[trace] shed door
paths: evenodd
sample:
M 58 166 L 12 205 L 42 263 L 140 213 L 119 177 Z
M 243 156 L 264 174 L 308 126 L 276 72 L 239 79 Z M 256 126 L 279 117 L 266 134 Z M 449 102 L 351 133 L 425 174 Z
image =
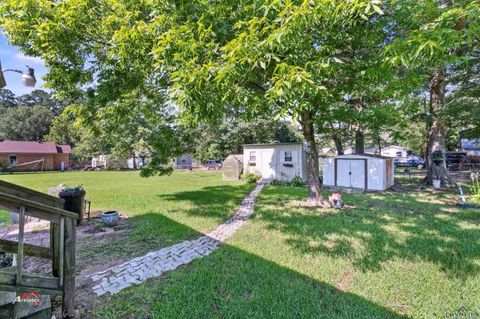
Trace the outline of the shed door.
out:
M 275 151 L 271 150 L 263 150 L 265 151 L 261 151 L 261 165 L 260 169 L 261 171 L 261 175 L 265 178 L 274 178 L 275 176 L 275 168 L 276 162 L 273 156 Z
M 355 159 L 338 159 L 337 164 L 337 186 L 344 187 L 365 189 L 365 183 L 365 169 L 366 161 L 362 159 L 361 160 Z
M 351 160 L 350 166 L 351 176 L 350 174 L 351 180 L 351 187 L 354 188 L 361 188 L 361 189 L 365 188 L 365 161 L 363 160 Z
M 350 160 L 345 160 L 339 159 L 337 163 L 337 184 L 335 185 L 342 187 L 351 187 L 350 168 Z

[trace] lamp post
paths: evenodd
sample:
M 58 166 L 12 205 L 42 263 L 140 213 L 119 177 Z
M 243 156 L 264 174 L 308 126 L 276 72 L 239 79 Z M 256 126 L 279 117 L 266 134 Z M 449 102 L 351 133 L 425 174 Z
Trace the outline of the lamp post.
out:
M 22 82 L 25 86 L 30 87 L 34 87 L 36 83 L 36 79 L 34 73 L 34 69 L 30 67 L 27 66 L 27 68 L 26 72 L 16 69 L 2 69 L 1 64 L 1 60 L 0 62 L 0 88 L 2 88 L 6 86 L 6 81 L 4 75 L 5 72 L 9 72 L 9 71 L 18 73 L 22 74 L 21 76 Z

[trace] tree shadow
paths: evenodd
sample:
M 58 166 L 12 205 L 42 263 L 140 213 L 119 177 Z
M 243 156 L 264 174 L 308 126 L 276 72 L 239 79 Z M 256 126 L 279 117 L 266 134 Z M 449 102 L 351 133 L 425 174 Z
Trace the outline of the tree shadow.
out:
M 147 280 L 144 284 L 128 288 L 113 296 L 94 297 L 90 295 L 81 294 L 77 295 L 79 307 L 86 305 L 94 308 L 96 318 L 243 318 L 247 317 L 260 318 L 407 318 L 388 308 L 389 304 L 379 305 L 363 297 L 340 290 L 324 282 L 312 279 L 302 274 L 253 254 L 224 243 L 220 248 L 208 256 L 196 260 L 190 264 L 164 274 L 157 278 Z M 165 222 L 185 233 L 189 233 L 189 228 L 170 219 Z
M 268 225 L 268 228 L 278 230 L 287 235 L 286 243 L 301 252 L 311 254 L 324 254 L 329 256 L 349 258 L 355 267 L 364 271 L 380 271 L 383 263 L 396 258 L 414 261 L 422 260 L 435 264 L 444 272 L 450 276 L 464 278 L 477 275 L 480 270 L 480 233 L 478 229 L 480 218 L 478 210 L 458 210 L 447 201 L 448 195 L 441 193 L 428 194 L 428 198 L 418 192 L 350 195 L 344 194 L 344 201 L 352 206 L 339 210 L 321 210 L 292 207 L 288 203 L 305 197 L 304 191 L 284 192 L 285 188 L 269 187 L 263 190 L 255 215 Z M 283 200 L 283 205 L 278 203 Z
M 155 195 L 159 198 L 168 202 L 175 202 L 182 201 L 192 204 L 192 208 L 182 209 L 182 213 L 203 217 L 212 217 L 224 220 L 232 215 L 232 209 L 238 206 L 244 197 L 256 186 L 252 184 L 242 184 L 240 185 L 233 185 L 211 186 L 206 187 L 193 191 L 184 191 L 180 192 Z

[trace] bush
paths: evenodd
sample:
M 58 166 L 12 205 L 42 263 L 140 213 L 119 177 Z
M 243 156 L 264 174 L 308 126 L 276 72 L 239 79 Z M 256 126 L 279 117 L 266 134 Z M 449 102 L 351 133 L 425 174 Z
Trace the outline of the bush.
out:
M 303 187 L 304 185 L 304 183 L 301 177 L 297 175 L 288 183 L 289 186 L 294 187 Z
M 256 174 L 251 173 L 247 173 L 243 175 L 243 179 L 248 183 L 253 184 L 251 183 L 256 183 L 261 180 L 261 176 Z
M 281 180 L 277 180 L 277 179 L 272 181 L 272 185 L 279 186 L 299 187 L 303 187 L 305 184 L 301 177 L 297 175 L 290 181 Z
M 0 172 L 6 172 L 8 171 L 9 163 L 8 161 L 0 161 Z

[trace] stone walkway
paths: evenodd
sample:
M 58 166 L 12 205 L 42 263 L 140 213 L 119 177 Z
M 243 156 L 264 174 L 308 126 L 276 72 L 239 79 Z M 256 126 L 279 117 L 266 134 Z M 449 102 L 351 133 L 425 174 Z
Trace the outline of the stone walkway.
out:
M 148 278 L 157 277 L 166 272 L 173 270 L 182 265 L 187 264 L 198 258 L 208 255 L 218 248 L 220 244 L 225 241 L 235 233 L 237 229 L 241 227 L 253 213 L 255 199 L 268 181 L 263 181 L 257 185 L 255 189 L 243 200 L 240 207 L 231 219 L 220 225 L 213 231 L 195 240 L 187 241 L 149 253 L 144 256 L 138 257 L 107 270 L 95 273 L 90 276 L 94 283 L 93 291 L 99 296 L 108 293 L 114 294 L 125 288 L 142 283 Z

